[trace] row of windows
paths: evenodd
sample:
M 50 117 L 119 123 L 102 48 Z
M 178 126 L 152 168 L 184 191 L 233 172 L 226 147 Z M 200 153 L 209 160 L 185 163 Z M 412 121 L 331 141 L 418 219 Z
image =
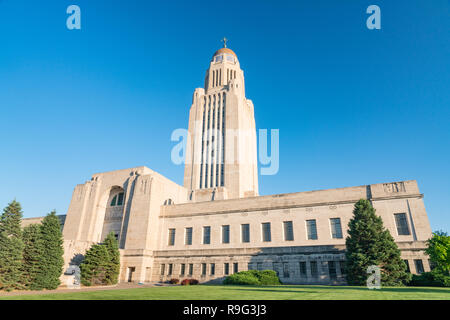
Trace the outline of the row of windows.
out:
M 299 261 L 297 270 L 292 270 L 292 264 L 288 262 L 272 262 L 272 270 L 276 271 L 279 277 L 290 278 L 294 271 L 298 271 L 300 278 L 306 279 L 310 277 L 318 279 L 320 273 L 318 261 Z M 337 269 L 339 267 L 341 276 L 346 274 L 345 261 L 339 260 L 341 261 L 327 261 L 328 274 L 331 280 L 336 279 L 338 274 Z M 212 276 L 216 275 L 216 263 L 201 263 L 200 270 L 200 274 L 203 276 L 210 275 Z M 235 262 L 236 263 L 223 263 L 223 275 L 228 275 L 232 272 L 235 273 L 239 272 L 239 263 Z M 182 263 L 180 266 L 179 275 L 182 276 L 188 275 L 189 276 L 193 275 L 194 267 L 193 263 L 188 264 Z M 174 269 L 174 264 L 167 264 L 167 270 L 166 268 L 166 264 L 161 264 L 160 271 L 161 276 L 168 275 L 168 276 L 173 275 Z M 264 270 L 262 262 L 254 262 L 252 263 L 248 263 L 247 270 Z M 423 273 L 424 271 L 423 263 L 421 259 L 416 259 L 414 262 L 417 273 Z M 407 266 L 407 271 L 410 272 L 408 260 L 404 260 Z
M 288 262 L 276 262 L 272 263 L 272 270 L 276 271 L 279 277 L 288 278 L 292 276 L 294 271 L 298 271 L 301 278 L 318 278 L 320 273 L 318 261 L 300 261 L 297 266 L 298 270 L 292 270 L 292 265 Z M 330 279 L 337 279 L 337 268 L 339 264 L 341 274 L 345 274 L 345 261 L 328 261 L 327 266 Z M 200 274 L 204 276 L 208 275 L 212 276 L 216 275 L 216 263 L 200 263 Z M 235 262 L 236 263 L 224 263 L 223 268 L 222 275 L 228 275 L 231 273 L 235 273 L 239 272 L 239 263 Z M 190 276 L 194 274 L 194 263 L 187 264 L 183 263 L 180 264 L 179 275 L 184 276 L 186 275 Z M 174 274 L 174 264 L 170 263 L 171 264 L 161 264 L 160 269 L 160 276 L 170 276 Z M 262 261 L 255 263 L 248 263 L 247 270 L 264 270 Z M 309 268 L 309 274 L 308 271 L 308 266 Z
M 340 218 L 330 218 L 331 237 L 335 239 L 341 239 L 343 238 Z M 306 232 L 308 240 L 318 240 L 317 226 L 315 218 L 310 220 L 306 220 Z M 293 221 L 283 221 L 284 241 L 294 241 L 294 236 Z M 267 242 L 271 242 L 271 222 L 261 223 L 262 237 L 262 241 Z M 241 224 L 241 243 L 250 243 L 250 224 Z M 222 225 L 221 231 L 222 231 L 221 238 L 221 242 L 225 244 L 230 243 L 230 225 Z M 203 226 L 203 244 L 211 244 L 211 226 Z M 193 227 L 187 227 L 185 230 L 185 245 L 192 245 L 193 231 Z M 169 228 L 169 234 L 168 245 L 171 246 L 175 245 L 175 238 L 176 228 Z
M 405 213 L 394 214 L 398 235 L 410 235 L 410 231 Z M 342 239 L 343 237 L 341 219 L 339 218 L 330 218 L 330 225 L 331 237 L 334 239 Z M 317 223 L 315 219 L 306 220 L 306 234 L 308 240 L 318 240 Z M 284 241 L 293 241 L 294 239 L 293 221 L 284 221 L 283 223 Z M 271 241 L 271 222 L 261 223 L 262 241 L 267 242 Z M 250 243 L 250 224 L 241 224 L 241 243 Z M 221 242 L 225 244 L 230 243 L 230 225 L 222 225 L 222 237 Z M 203 244 L 211 244 L 211 226 L 203 226 Z M 189 227 L 185 229 L 185 245 L 192 245 L 192 240 L 193 228 Z M 175 245 L 175 229 L 169 229 L 169 238 L 168 245 L 171 246 Z

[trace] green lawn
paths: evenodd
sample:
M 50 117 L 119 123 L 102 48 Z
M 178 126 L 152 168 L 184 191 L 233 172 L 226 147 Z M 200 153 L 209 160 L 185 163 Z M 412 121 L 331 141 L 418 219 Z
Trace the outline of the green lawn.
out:
M 234 286 L 212 285 L 198 285 L 196 286 L 178 286 L 107 290 L 95 291 L 66 293 L 7 296 L 0 297 L 0 299 L 8 299 L 71 300 L 159 300 L 257 300 L 288 300 L 292 299 L 301 300 L 357 300 L 370 299 L 405 300 L 431 299 L 450 300 L 450 288 L 413 287 L 404 287 L 398 288 L 388 287 L 377 290 L 370 290 L 365 287 L 323 286 L 293 285 L 271 286 Z

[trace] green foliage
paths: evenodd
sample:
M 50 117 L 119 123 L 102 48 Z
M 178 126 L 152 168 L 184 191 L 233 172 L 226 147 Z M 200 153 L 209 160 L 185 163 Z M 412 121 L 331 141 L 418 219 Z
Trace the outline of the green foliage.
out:
M 435 269 L 436 269 L 441 273 L 448 276 L 450 272 L 450 237 L 444 231 L 438 231 L 434 232 L 432 238 L 427 241 L 427 248 L 425 251 L 430 257 L 431 262 Z
M 59 279 L 63 270 L 64 261 L 63 256 L 64 252 L 63 247 L 63 240 L 60 223 L 55 211 L 53 211 L 45 217 L 40 228 L 41 232 L 41 239 L 38 243 L 38 250 L 41 254 L 41 258 L 39 260 L 39 270 L 37 274 L 36 279 L 33 285 L 33 289 L 55 289 L 61 284 Z
M 23 278 L 22 282 L 27 289 L 34 290 L 41 289 L 36 284 L 36 278 L 40 271 L 40 261 L 43 256 L 43 249 L 41 233 L 41 224 L 32 224 L 24 228 L 23 235 L 23 241 L 25 246 L 23 253 L 23 263 L 22 267 L 23 271 Z
M 81 283 L 86 286 L 97 285 L 107 285 L 106 276 L 106 272 L 107 270 L 109 257 L 107 247 L 101 244 L 95 244 L 86 252 L 85 257 L 83 261 L 80 266 L 81 274 Z
M 231 275 L 226 278 L 223 282 L 223 284 L 230 285 L 280 285 L 281 283 L 275 271 L 271 270 L 258 271 L 256 270 L 249 270 L 247 271 L 242 271 Z
M 435 269 L 430 272 L 425 272 L 419 275 L 413 275 L 411 280 L 408 285 L 410 286 L 414 286 L 437 287 L 450 287 L 450 276 L 444 274 L 439 270 Z
M 24 245 L 22 238 L 21 222 L 22 216 L 22 211 L 20 203 L 14 200 L 4 209 L 0 219 L 0 290 L 10 291 L 16 289 L 23 289 L 22 278 L 22 260 Z
M 81 274 L 81 283 L 86 286 L 99 285 L 110 285 L 118 283 L 118 277 L 120 269 L 120 255 L 118 247 L 118 243 L 112 232 L 106 238 L 103 244 L 97 244 L 92 246 L 86 253 L 83 261 L 80 266 Z
M 108 252 L 109 258 L 108 256 L 106 275 L 106 282 L 111 285 L 113 284 L 117 284 L 120 271 L 120 254 L 119 249 L 118 242 L 115 237 L 113 231 L 107 235 L 104 241 L 104 245 L 106 246 Z
M 347 282 L 351 285 L 366 285 L 367 276 L 367 268 L 372 265 L 378 265 L 381 269 L 381 281 L 384 286 L 397 286 L 406 283 L 410 280 L 411 276 L 406 270 L 406 266 L 400 255 L 400 251 L 389 232 L 385 229 L 381 218 L 375 214 L 375 210 L 367 199 L 361 199 L 355 205 L 353 212 L 353 217 L 349 223 L 348 236 L 346 240 L 346 262 Z

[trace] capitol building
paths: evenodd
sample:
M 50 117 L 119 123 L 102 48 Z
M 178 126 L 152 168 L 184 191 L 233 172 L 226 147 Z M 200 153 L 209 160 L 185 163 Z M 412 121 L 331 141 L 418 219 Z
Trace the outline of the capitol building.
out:
M 431 230 L 421 193 L 415 180 L 390 182 L 352 187 L 304 192 L 260 196 L 258 190 L 257 143 L 253 102 L 246 98 L 244 74 L 236 54 L 225 46 L 213 54 L 206 74 L 204 88 L 195 88 L 189 113 L 188 136 L 185 155 L 184 184 L 180 185 L 145 166 L 96 174 L 88 181 L 75 187 L 67 214 L 62 217 L 66 268 L 95 243 L 101 242 L 112 231 L 118 240 L 121 254 L 120 282 L 151 282 L 166 281 L 172 278 L 194 278 L 202 282 L 220 282 L 229 274 L 246 270 L 276 270 L 283 283 L 302 284 L 345 284 L 345 240 L 354 205 L 360 199 L 369 199 L 395 240 L 411 273 L 419 273 L 430 270 L 428 257 L 424 253 L 425 241 L 431 237 Z M 25 219 L 24 224 L 35 222 L 40 218 Z

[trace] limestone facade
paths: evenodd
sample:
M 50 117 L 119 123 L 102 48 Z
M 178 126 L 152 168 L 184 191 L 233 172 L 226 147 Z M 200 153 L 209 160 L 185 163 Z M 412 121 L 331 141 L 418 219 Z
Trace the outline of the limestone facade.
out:
M 139 167 L 96 174 L 89 181 L 75 187 L 63 227 L 66 268 L 73 262 L 73 258 L 83 253 L 94 243 L 101 242 L 109 232 L 114 232 L 119 242 L 121 254 L 121 270 L 120 281 L 146 282 L 151 281 L 164 281 L 174 278 L 196 278 L 202 282 L 219 281 L 233 272 L 251 269 L 274 269 L 284 283 L 307 283 L 344 284 L 345 239 L 354 204 L 361 198 L 370 200 L 397 243 L 412 273 L 429 271 L 429 264 L 424 252 L 425 242 L 432 234 L 421 194 L 416 181 L 412 180 L 335 189 L 263 196 L 258 195 L 256 135 L 253 103 L 245 97 L 244 75 L 235 52 L 223 47 L 213 55 L 205 80 L 205 88 L 195 89 L 189 117 L 189 135 L 187 143 L 184 185 L 179 185 L 147 167 Z

